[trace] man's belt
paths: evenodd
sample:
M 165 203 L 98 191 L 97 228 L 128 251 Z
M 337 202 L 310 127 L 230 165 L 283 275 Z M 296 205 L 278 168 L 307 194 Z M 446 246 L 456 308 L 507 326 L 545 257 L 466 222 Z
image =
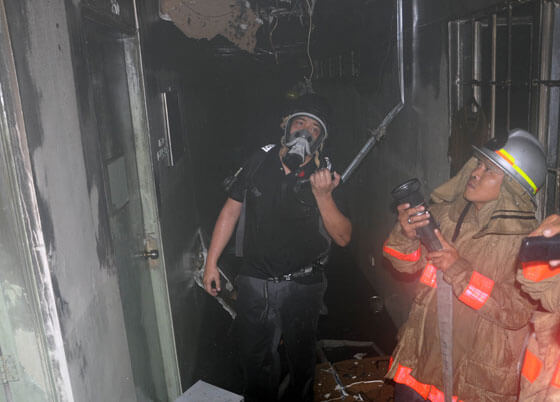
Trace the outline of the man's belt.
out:
M 276 283 L 284 281 L 291 281 L 291 280 L 304 277 L 309 276 L 316 272 L 324 270 L 324 266 L 319 263 L 313 263 L 297 271 L 291 273 L 278 276 L 274 277 L 270 277 L 265 280 L 270 281 Z

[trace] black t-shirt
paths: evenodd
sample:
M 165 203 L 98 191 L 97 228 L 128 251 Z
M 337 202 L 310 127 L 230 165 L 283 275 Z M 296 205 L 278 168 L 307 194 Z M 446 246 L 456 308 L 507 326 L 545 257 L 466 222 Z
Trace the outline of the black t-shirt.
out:
M 303 185 L 299 193 L 294 190 L 297 178 L 308 178 L 317 168 L 312 160 L 299 172 L 285 175 L 279 156 L 279 145 L 267 151 L 260 149 L 248 161 L 229 193 L 230 198 L 243 202 L 246 193 L 245 230 L 243 244 L 244 257 L 240 274 L 264 279 L 294 272 L 306 267 L 328 253 L 330 246 L 330 240 L 322 224 L 319 211 L 311 192 L 309 183 Z M 338 188 L 332 193 L 339 209 L 343 211 L 338 200 Z

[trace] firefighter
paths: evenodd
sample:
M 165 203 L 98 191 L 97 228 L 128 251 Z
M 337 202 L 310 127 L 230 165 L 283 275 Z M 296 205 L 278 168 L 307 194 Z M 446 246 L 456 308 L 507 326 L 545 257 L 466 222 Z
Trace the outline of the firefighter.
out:
M 215 296 L 221 290 L 217 262 L 238 221 L 236 236 L 243 244 L 235 247 L 243 252 L 243 264 L 236 282 L 238 289 L 236 327 L 239 338 L 239 351 L 244 378 L 245 401 L 272 401 L 277 399 L 281 371 L 278 349 L 281 338 L 285 347 L 290 373 L 290 382 L 284 399 L 291 401 L 311 401 L 313 397 L 316 331 L 326 285 L 323 271 L 332 241 L 343 247 L 350 241 L 352 227 L 350 221 L 341 211 L 337 193 L 332 193 L 340 182 L 340 175 L 331 172 L 330 160 L 324 155 L 323 144 L 329 133 L 330 107 L 322 96 L 309 94 L 299 98 L 292 114 L 283 120 L 284 133 L 279 144 L 266 146 L 256 152 L 248 161 L 232 186 L 227 200 L 217 220 L 209 249 L 203 280 L 207 292 Z
M 444 370 L 438 325 L 436 270 L 443 272 L 443 280 L 451 286 L 452 296 L 451 364 L 453 397 L 465 401 L 513 401 L 517 399 L 519 380 L 519 367 L 524 341 L 529 331 L 529 321 L 535 306 L 520 292 L 515 282 L 517 264 L 516 259 L 522 238 L 538 227 L 535 217 L 535 195 L 544 182 L 546 173 L 542 146 L 530 133 L 517 129 L 509 133 L 506 141 L 501 143 L 494 139 L 481 148 L 474 147 L 474 155 L 453 178 L 436 189 L 431 196 L 434 203 L 425 215 L 423 206 L 412 208 L 407 204 L 397 206 L 399 220 L 384 245 L 383 252 L 397 270 L 408 273 L 422 272 L 408 320 L 399 332 L 397 345 L 387 377 L 396 381 L 395 401 L 444 401 Z M 442 250 L 428 253 L 417 237 L 416 229 L 428 224 L 428 214 L 432 215 L 440 226 L 435 232 L 442 245 Z
M 560 401 L 560 274 L 560 260 L 545 262 L 531 262 L 523 263 L 523 269 L 519 271 L 517 277 L 523 290 L 540 303 L 540 307 L 534 314 L 532 320 L 532 332 L 530 336 L 522 367 L 520 401 L 542 402 L 547 401 Z M 542 223 L 531 235 L 549 237 L 560 233 L 560 216 L 555 214 L 548 217 Z

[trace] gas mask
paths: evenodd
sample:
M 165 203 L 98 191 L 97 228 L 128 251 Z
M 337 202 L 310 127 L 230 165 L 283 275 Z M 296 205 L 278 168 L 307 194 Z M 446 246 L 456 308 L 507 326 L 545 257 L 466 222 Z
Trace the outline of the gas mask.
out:
M 308 155 L 313 155 L 320 147 L 326 137 L 326 127 L 322 121 L 317 117 L 315 115 L 303 112 L 300 112 L 291 116 L 286 124 L 285 131 L 282 142 L 288 149 L 288 151 L 282 160 L 287 167 L 292 171 L 297 169 L 304 161 Z M 307 129 L 303 128 L 294 132 L 290 132 L 293 120 L 301 116 L 311 117 L 321 125 L 321 133 L 315 139 L 313 136 Z
M 286 141 L 285 145 L 288 147 L 288 151 L 282 160 L 287 167 L 292 171 L 296 169 L 304 162 L 306 156 L 311 155 L 317 148 L 320 143 L 321 136 L 314 141 L 312 134 L 305 129 L 303 129 L 287 135 Z

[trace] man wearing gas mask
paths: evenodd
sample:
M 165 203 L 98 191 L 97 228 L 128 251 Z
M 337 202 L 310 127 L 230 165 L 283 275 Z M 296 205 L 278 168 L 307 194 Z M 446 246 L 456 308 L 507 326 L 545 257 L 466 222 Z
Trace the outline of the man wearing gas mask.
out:
M 511 131 L 504 141 L 493 140 L 481 148 L 475 148 L 475 154 L 452 179 L 435 189 L 431 196 L 433 202 L 427 214 L 424 206 L 415 207 L 405 204 L 398 206 L 398 221 L 382 249 L 397 271 L 412 273 L 421 272 L 417 292 L 407 321 L 399 332 L 398 341 L 387 377 L 396 381 L 395 401 L 453 400 L 474 401 L 516 401 L 519 387 L 519 370 L 525 341 L 529 333 L 529 321 L 536 306 L 520 290 L 516 280 L 519 263 L 517 258 L 522 239 L 537 227 L 535 196 L 546 180 L 545 156 L 541 144 L 528 132 L 517 129 Z M 443 247 L 439 251 L 428 252 L 418 237 L 419 229 L 428 224 L 428 213 L 440 226 L 434 232 Z M 439 314 L 449 312 L 445 318 L 452 322 L 449 333 L 441 335 Z M 440 306 L 440 291 L 450 285 L 450 304 Z M 451 391 L 444 395 L 445 388 Z
M 282 338 L 290 370 L 289 385 L 283 399 L 287 401 L 312 401 L 315 364 L 315 344 L 318 319 L 326 286 L 323 271 L 332 241 L 341 246 L 347 245 L 351 237 L 352 225 L 341 210 L 337 192 L 333 192 L 340 182 L 340 175 L 331 171 L 330 160 L 323 153 L 324 143 L 329 134 L 329 120 L 330 108 L 324 98 L 313 93 L 298 98 L 292 113 L 282 122 L 283 134 L 279 145 L 268 145 L 260 149 L 246 162 L 229 191 L 229 196 L 217 220 L 209 249 L 203 280 L 206 291 L 215 296 L 221 291 L 217 261 L 236 228 L 236 251 L 243 256 L 243 263 L 236 281 L 238 294 L 237 305 L 236 330 L 239 337 L 239 351 L 244 377 L 244 394 L 247 401 L 277 401 L 281 370 L 278 348 Z

